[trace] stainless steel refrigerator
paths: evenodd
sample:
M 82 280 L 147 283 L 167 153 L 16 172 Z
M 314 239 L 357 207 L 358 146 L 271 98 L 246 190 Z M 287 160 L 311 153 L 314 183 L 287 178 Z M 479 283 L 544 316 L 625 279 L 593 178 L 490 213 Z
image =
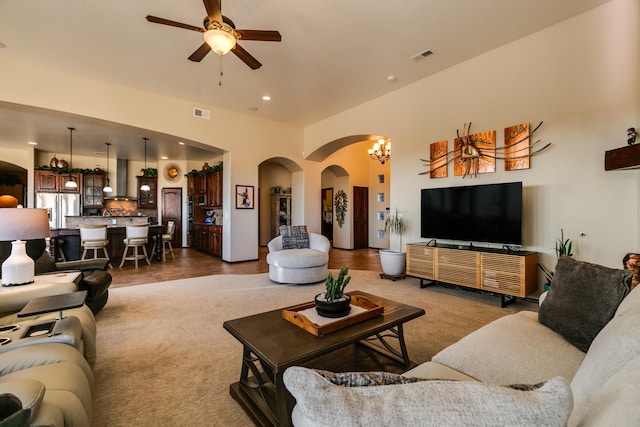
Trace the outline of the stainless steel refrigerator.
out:
M 55 229 L 66 228 L 66 216 L 79 216 L 81 209 L 80 194 L 66 193 L 44 193 L 38 192 L 36 195 L 36 208 L 43 208 L 48 210 L 49 222 L 51 229 Z

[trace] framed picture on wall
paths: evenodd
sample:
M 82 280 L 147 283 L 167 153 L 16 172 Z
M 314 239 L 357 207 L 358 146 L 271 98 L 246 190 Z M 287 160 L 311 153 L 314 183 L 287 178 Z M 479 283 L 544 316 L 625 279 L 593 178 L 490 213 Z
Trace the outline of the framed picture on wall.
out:
M 236 209 L 254 209 L 254 186 L 244 185 L 236 185 Z

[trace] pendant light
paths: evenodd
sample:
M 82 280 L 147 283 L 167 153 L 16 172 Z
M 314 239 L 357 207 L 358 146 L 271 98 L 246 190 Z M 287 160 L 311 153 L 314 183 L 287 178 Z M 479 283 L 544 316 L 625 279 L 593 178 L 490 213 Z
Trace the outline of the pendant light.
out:
M 109 176 L 109 150 L 111 143 L 109 142 L 104 143 L 107 147 L 107 158 L 106 179 L 106 184 L 102 191 L 105 193 L 111 193 L 113 190 L 111 186 L 110 187 Z
M 72 167 L 72 149 L 73 143 L 72 139 L 73 131 L 76 129 L 72 127 L 69 127 L 70 135 L 70 156 L 69 167 L 69 171 L 71 171 Z M 65 182 L 65 188 L 72 189 L 77 188 L 77 182 L 76 182 L 72 179 L 71 172 L 69 172 L 69 178 L 67 182 Z
M 143 136 L 144 144 L 144 164 L 143 177 L 146 172 L 147 166 L 146 160 L 147 154 L 147 144 L 148 138 L 144 137 Z M 150 191 L 151 189 L 149 185 L 145 183 L 140 187 L 140 191 Z

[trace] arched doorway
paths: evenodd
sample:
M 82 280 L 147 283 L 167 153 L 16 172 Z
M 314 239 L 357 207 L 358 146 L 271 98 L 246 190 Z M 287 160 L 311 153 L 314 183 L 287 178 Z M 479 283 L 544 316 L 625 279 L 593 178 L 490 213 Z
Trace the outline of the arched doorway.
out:
M 11 163 L 0 161 L 0 195 L 9 195 L 18 199 L 18 203 L 26 207 L 27 205 L 26 201 L 27 193 L 27 170 Z
M 279 225 L 291 225 L 294 217 L 295 193 L 294 173 L 301 172 L 302 168 L 294 162 L 285 158 L 274 158 L 263 161 L 259 166 L 258 180 L 259 184 L 257 198 L 258 202 L 259 238 L 259 246 L 266 246 L 270 240 L 278 235 Z

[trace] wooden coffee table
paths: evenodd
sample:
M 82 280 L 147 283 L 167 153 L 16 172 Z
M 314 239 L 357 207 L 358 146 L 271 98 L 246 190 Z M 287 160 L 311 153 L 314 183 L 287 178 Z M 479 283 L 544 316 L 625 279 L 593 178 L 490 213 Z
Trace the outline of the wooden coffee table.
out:
M 384 313 L 380 315 L 321 337 L 317 337 L 281 317 L 283 308 L 267 312 L 224 322 L 223 327 L 243 344 L 242 368 L 239 382 L 230 385 L 230 393 L 243 407 L 256 424 L 266 426 L 291 426 L 290 417 L 294 402 L 283 384 L 283 372 L 291 366 L 319 367 L 313 363 L 326 355 L 354 345 L 363 345 L 401 364 L 406 370 L 412 366 L 405 344 L 403 330 L 403 323 L 426 314 L 423 309 L 397 302 L 360 291 L 352 291 L 350 295 L 362 295 L 375 303 L 384 307 Z

